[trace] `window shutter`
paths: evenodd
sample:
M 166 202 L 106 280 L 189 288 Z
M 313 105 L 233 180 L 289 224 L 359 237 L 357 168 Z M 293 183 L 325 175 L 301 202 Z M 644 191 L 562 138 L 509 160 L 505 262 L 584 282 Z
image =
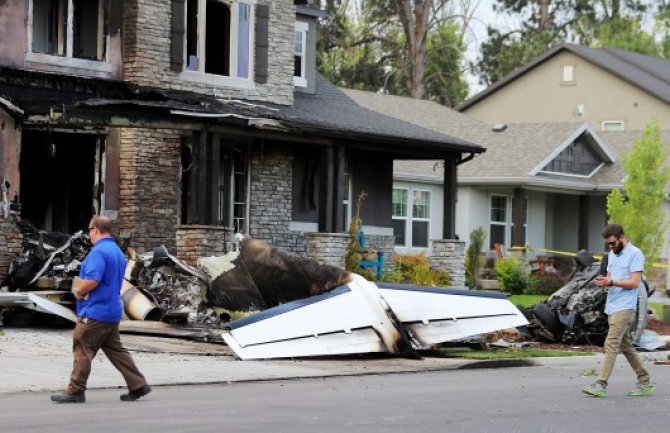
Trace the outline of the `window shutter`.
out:
M 179 72 L 183 71 L 184 55 L 184 45 L 185 23 L 185 0 L 172 0 L 172 16 L 171 39 L 171 67 L 172 71 Z
M 111 0 L 109 4 L 109 21 L 110 29 L 109 34 L 113 36 L 117 34 L 121 33 L 123 21 L 124 5 L 124 0 Z
M 254 81 L 257 83 L 263 84 L 267 83 L 268 75 L 268 60 L 269 38 L 268 32 L 269 22 L 269 5 L 256 5 L 256 12 L 255 39 L 255 72 Z

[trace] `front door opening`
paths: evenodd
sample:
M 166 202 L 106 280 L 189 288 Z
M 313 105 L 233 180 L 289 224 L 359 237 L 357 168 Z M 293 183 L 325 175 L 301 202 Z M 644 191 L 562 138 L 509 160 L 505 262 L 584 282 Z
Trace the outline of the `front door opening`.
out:
M 59 133 L 51 133 L 43 131 L 24 131 L 22 137 L 20 164 L 20 186 L 21 216 L 43 230 L 73 233 L 86 228 L 93 214 L 99 212 L 98 205 L 100 201 L 96 178 L 100 180 L 100 165 L 103 143 L 102 137 L 89 134 Z

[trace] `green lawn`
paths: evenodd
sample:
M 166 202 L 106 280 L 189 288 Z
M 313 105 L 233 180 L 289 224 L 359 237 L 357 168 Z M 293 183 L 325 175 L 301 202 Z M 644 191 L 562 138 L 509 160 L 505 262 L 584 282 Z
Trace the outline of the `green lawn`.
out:
M 546 295 L 511 295 L 508 299 L 515 305 L 521 305 L 525 307 L 529 307 L 547 299 L 549 297 Z
M 521 358 L 544 357 L 558 357 L 589 356 L 594 354 L 591 352 L 565 351 L 529 348 L 523 348 L 521 349 L 501 349 L 479 350 L 451 351 L 440 351 L 440 356 L 449 358 L 482 359 L 498 359 Z
M 663 308 L 664 304 L 651 302 L 647 305 L 653 310 L 655 315 L 658 319 L 658 320 L 663 321 L 664 319 L 663 312 Z

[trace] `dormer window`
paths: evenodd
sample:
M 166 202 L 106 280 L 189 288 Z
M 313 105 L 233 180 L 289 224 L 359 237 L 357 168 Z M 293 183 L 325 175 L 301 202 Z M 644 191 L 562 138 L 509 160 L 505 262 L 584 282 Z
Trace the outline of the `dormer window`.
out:
M 29 17 L 30 53 L 41 54 L 98 61 L 104 61 L 106 53 L 105 23 L 106 18 L 105 9 L 105 0 L 31 0 Z
M 307 38 L 308 24 L 303 22 L 296 22 L 295 26 L 294 39 L 294 85 L 300 87 L 307 87 L 306 70 L 306 58 Z
M 186 9 L 186 47 L 185 70 L 246 80 L 251 79 L 250 73 L 253 69 L 253 48 L 254 2 L 247 0 L 243 2 L 236 0 L 187 0 Z

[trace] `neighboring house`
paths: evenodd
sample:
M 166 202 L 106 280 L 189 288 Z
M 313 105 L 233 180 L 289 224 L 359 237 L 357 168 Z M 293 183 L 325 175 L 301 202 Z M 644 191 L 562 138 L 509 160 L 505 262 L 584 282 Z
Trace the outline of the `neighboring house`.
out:
M 496 242 L 507 246 L 524 245 L 573 252 L 583 248 L 596 252 L 604 250 L 600 232 L 606 221 L 606 196 L 614 188 L 622 188 L 625 175 L 620 156 L 641 136 L 642 131 L 598 132 L 587 123 L 539 123 L 511 124 L 496 128 L 433 102 L 345 89 L 348 95 L 365 107 L 429 128 L 449 133 L 464 139 L 481 143 L 488 151 L 459 167 L 456 227 L 456 234 L 466 242 L 472 229 L 483 226 L 487 231 L 486 248 L 492 249 Z M 427 219 L 431 235 L 440 231 L 439 210 L 441 206 L 440 185 L 443 179 L 442 166 L 438 161 L 403 161 L 394 162 L 394 198 L 401 197 L 430 197 L 431 218 Z M 396 249 L 401 252 L 426 250 L 426 244 L 413 242 L 411 225 L 415 214 L 407 210 L 403 214 L 394 213 L 394 221 L 403 221 L 396 226 Z M 663 140 L 670 146 L 670 131 L 663 131 Z M 666 248 L 662 255 L 669 256 Z
M 612 48 L 590 48 L 578 45 L 563 43 L 549 50 L 456 107 L 461 112 L 489 124 L 536 122 L 588 122 L 598 131 L 619 131 L 642 130 L 654 116 L 658 118 L 662 129 L 670 129 L 670 61 L 641 54 Z
M 310 8 L 307 1 L 277 0 L 7 0 L 0 3 L 0 169 L 3 191 L 0 218 L 0 275 L 6 273 L 8 261 L 21 251 L 21 237 L 9 214 L 10 207 L 42 229 L 67 232 L 84 229 L 94 211 L 113 217 L 117 230 L 129 234 L 136 249 L 144 251 L 163 244 L 190 262 L 199 256 L 230 251 L 234 232 L 244 233 L 289 250 L 335 264 L 343 264 L 347 225 L 357 195 L 364 190 L 368 195 L 360 212 L 369 242 L 390 253 L 393 244 L 392 169 L 394 159 L 438 159 L 447 167 L 443 182 L 444 203 L 441 240 L 454 238 L 457 165 L 485 150 L 478 145 L 363 108 L 315 72 L 316 23 L 321 12 Z

